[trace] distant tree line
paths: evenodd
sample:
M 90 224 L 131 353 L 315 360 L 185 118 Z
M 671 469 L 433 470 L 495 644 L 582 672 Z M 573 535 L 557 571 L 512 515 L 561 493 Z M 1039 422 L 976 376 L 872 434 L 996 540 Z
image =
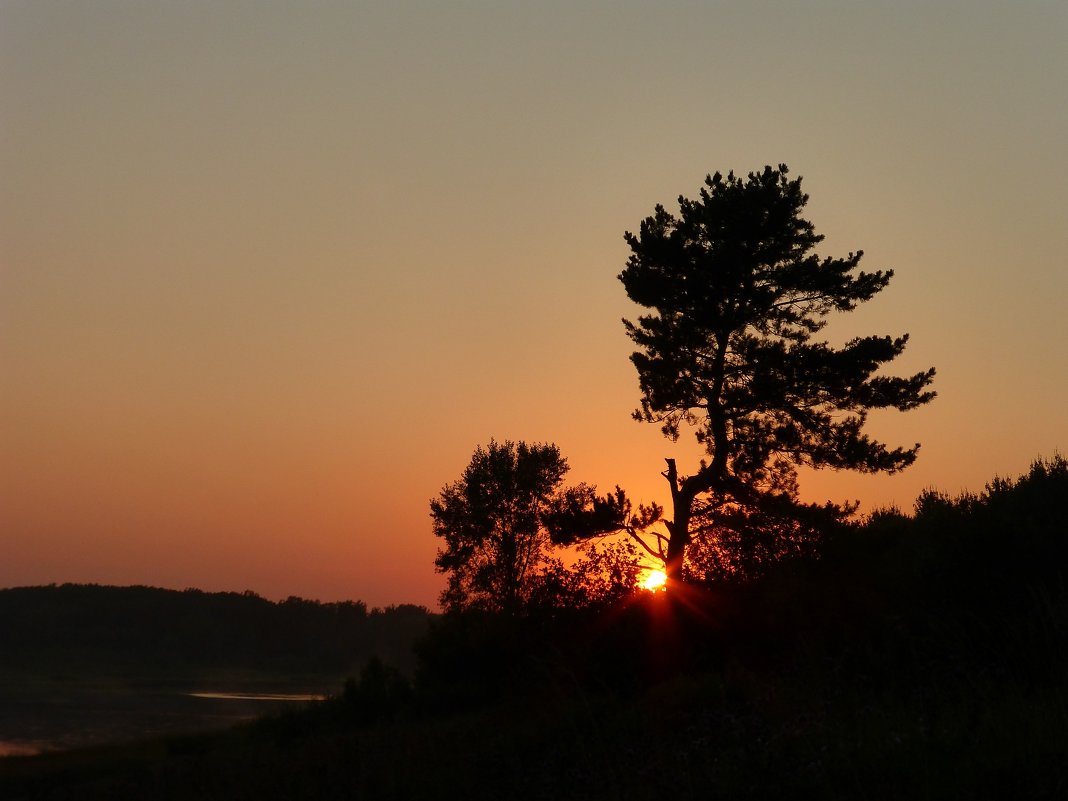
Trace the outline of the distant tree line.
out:
M 130 587 L 68 584 L 57 586 L 0 589 L 0 668 L 67 665 L 80 671 L 94 666 L 104 669 L 248 667 L 266 669 L 353 671 L 373 656 L 408 670 L 413 664 L 412 643 L 426 632 L 432 615 L 423 607 L 405 605 L 369 610 L 363 602 L 320 603 L 295 597 L 276 603 L 249 592 L 210 593 L 192 589 L 177 591 L 141 586 Z

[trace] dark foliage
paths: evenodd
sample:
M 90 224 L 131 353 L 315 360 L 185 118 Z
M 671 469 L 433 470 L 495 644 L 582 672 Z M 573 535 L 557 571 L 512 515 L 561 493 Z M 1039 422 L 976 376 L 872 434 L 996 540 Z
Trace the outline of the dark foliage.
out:
M 910 410 L 931 400 L 932 369 L 907 377 L 889 377 L 879 371 L 903 352 L 908 336 L 861 336 L 838 348 L 814 339 L 831 312 L 849 312 L 887 286 L 893 271 L 859 272 L 861 251 L 839 258 L 820 258 L 813 250 L 824 239 L 801 214 L 808 198 L 782 165 L 743 177 L 709 175 L 697 201 L 680 196 L 678 216 L 659 205 L 636 233 L 625 234 L 632 253 L 620 277 L 630 298 L 651 312 L 624 324 L 638 350 L 632 355 L 642 393 L 636 419 L 658 423 L 667 437 L 677 439 L 684 424 L 691 426 L 710 457 L 690 475 L 679 474 L 673 459 L 664 475 L 671 488 L 673 519 L 665 521 L 670 534 L 663 553 L 671 576 L 682 577 L 687 549 L 693 539 L 709 540 L 703 558 L 715 557 L 712 572 L 743 568 L 747 560 L 716 557 L 749 540 L 753 532 L 775 541 L 754 544 L 758 564 L 802 546 L 811 526 L 766 525 L 769 512 L 780 521 L 791 504 L 800 520 L 818 511 L 797 502 L 795 466 L 894 472 L 911 464 L 919 447 L 891 449 L 862 432 L 870 409 Z
M 568 566 L 551 552 L 557 546 L 571 543 L 570 527 L 578 514 L 582 519 L 585 533 L 592 536 L 591 520 L 600 526 L 597 534 L 617 530 L 621 513 L 630 509 L 602 502 L 591 485 L 562 486 L 569 467 L 556 445 L 491 441 L 487 448 L 478 447 L 460 479 L 446 486 L 430 505 L 435 535 L 444 541 L 435 561 L 438 571 L 446 574 L 447 583 L 440 600 L 446 612 L 478 611 L 520 615 L 539 608 L 585 606 L 608 602 L 634 589 L 639 569 L 639 559 L 630 545 L 583 543 L 579 560 Z M 619 490 L 620 502 L 627 502 Z
M 995 480 L 981 493 L 954 498 L 928 491 L 910 514 L 887 510 L 823 539 L 818 553 L 770 566 L 758 580 L 721 580 L 712 590 L 683 586 L 674 594 L 632 596 L 612 606 L 567 612 L 557 609 L 515 617 L 478 611 L 443 617 L 422 645 L 415 686 L 387 668 L 371 663 L 336 701 L 230 733 L 92 755 L 0 761 L 0 798 L 432 799 L 441 797 L 540 799 L 641 799 L 666 796 L 680 799 L 796 797 L 898 799 L 1063 798 L 1068 785 L 1068 585 L 1068 463 L 1059 458 L 1037 464 L 1019 480 Z
M 251 593 L 208 593 L 197 590 L 176 591 L 147 587 L 119 587 L 68 584 L 59 586 L 0 589 L 0 667 L 18 669 L 68 665 L 74 670 L 167 670 L 173 673 L 189 668 L 247 667 L 267 670 L 350 671 L 373 655 L 410 668 L 411 643 L 425 632 L 431 614 L 423 608 L 409 605 L 370 610 L 361 602 L 323 603 L 292 597 L 278 604 Z
M 434 561 L 438 571 L 446 574 L 447 584 L 440 601 L 447 611 L 479 609 L 517 613 L 526 605 L 545 561 L 549 538 L 545 523 L 569 466 L 555 445 L 491 441 L 486 448 L 478 447 L 460 479 L 444 487 L 439 496 L 430 502 L 434 534 L 445 542 Z
M 817 557 L 826 539 L 843 528 L 853 508 L 830 503 L 822 505 L 798 503 L 787 494 L 769 493 L 761 496 L 759 502 L 725 503 L 710 511 L 699 505 L 691 521 L 691 542 L 687 549 L 683 575 L 691 583 L 711 585 L 724 581 L 759 578 L 780 563 L 795 559 L 809 559 Z
M 569 566 L 559 559 L 548 559 L 536 593 L 532 598 L 534 609 L 582 609 L 612 605 L 622 601 L 635 593 L 648 566 L 644 564 L 633 541 L 588 542 L 579 544 L 576 548 L 577 558 Z

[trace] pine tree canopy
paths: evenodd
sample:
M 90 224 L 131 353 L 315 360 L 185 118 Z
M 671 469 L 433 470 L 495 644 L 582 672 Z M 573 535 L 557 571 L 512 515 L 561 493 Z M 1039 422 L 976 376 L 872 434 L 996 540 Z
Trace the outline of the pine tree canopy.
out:
M 630 298 L 652 312 L 624 325 L 638 349 L 631 357 L 640 377 L 641 406 L 635 418 L 660 424 L 665 434 L 677 440 L 683 422 L 693 426 L 712 460 L 702 468 L 701 491 L 738 482 L 752 485 L 767 479 L 769 465 L 798 465 L 892 472 L 912 464 L 919 446 L 892 449 L 862 433 L 867 412 L 879 408 L 912 409 L 931 400 L 932 369 L 907 377 L 883 376 L 878 371 L 904 351 L 908 336 L 861 336 L 839 348 L 815 339 L 832 311 L 849 312 L 887 286 L 893 271 L 860 271 L 861 250 L 841 258 L 822 258 L 813 251 L 823 238 L 801 214 L 808 199 L 801 189 L 801 179 L 789 180 L 785 164 L 741 177 L 717 174 L 707 177 L 697 201 L 680 197 L 677 217 L 658 205 L 636 233 L 625 233 L 632 253 L 620 277 Z

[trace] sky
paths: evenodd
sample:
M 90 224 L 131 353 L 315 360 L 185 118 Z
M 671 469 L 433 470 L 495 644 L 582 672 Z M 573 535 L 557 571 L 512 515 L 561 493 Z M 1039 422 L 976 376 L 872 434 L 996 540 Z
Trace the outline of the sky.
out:
M 895 269 L 888 289 L 826 329 L 832 342 L 867 333 L 912 335 L 894 373 L 937 367 L 937 400 L 918 411 L 872 415 L 869 431 L 893 445 L 923 444 L 917 464 L 898 475 L 803 474 L 802 497 L 909 509 L 920 490 L 979 490 L 994 476 L 1016 476 L 1038 457 L 1068 452 L 1068 263 L 1068 102 L 1068 4 L 1061 2 L 461 2 L 48 2 L 0 0 L 0 587 L 82 581 L 257 592 L 265 596 L 434 605 L 441 586 L 427 504 L 489 438 L 557 442 L 572 468 L 569 478 L 664 502 L 663 458 L 694 465 L 698 451 L 630 418 L 640 396 L 621 317 L 637 314 L 617 278 L 628 253 L 623 237 L 659 204 L 696 195 L 706 174 L 786 163 L 812 197 L 806 210 L 829 257 L 863 249 L 865 269 Z

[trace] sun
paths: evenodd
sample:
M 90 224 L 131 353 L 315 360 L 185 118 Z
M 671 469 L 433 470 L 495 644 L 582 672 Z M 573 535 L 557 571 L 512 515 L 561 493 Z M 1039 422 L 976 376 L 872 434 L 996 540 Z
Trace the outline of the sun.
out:
M 649 573 L 641 584 L 642 589 L 652 592 L 657 592 L 663 590 L 666 584 L 667 578 L 665 570 L 657 568 L 649 570 Z

